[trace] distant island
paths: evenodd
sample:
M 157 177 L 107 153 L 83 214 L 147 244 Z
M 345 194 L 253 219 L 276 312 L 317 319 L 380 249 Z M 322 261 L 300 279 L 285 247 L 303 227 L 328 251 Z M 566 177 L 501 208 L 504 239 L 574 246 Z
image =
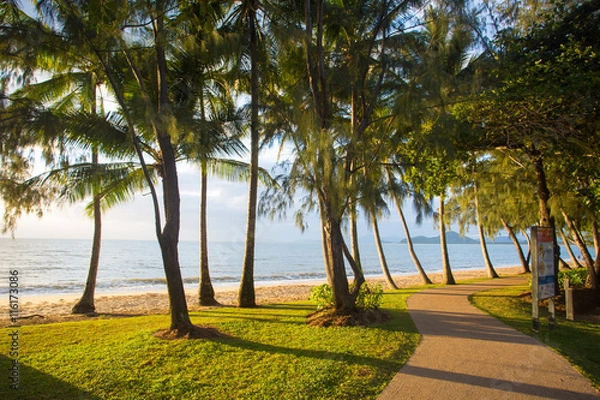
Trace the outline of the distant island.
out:
M 479 240 L 474 239 L 469 237 L 462 237 L 458 232 L 450 231 L 446 233 L 447 244 L 480 244 Z M 414 244 L 440 244 L 440 236 L 432 237 L 420 236 L 416 236 L 411 239 Z M 487 238 L 485 243 L 492 244 L 513 244 L 512 240 L 506 236 L 500 236 L 493 239 Z M 407 239 L 403 239 L 399 242 L 404 244 L 407 243 Z M 520 239 L 520 243 L 526 243 L 525 239 Z

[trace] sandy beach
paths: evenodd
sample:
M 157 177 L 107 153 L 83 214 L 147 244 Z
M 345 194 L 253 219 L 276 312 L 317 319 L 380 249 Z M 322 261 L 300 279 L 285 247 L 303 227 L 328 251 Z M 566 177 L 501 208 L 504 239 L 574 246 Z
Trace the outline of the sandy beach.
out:
M 166 291 L 161 292 L 141 292 L 97 293 L 95 301 L 98 317 L 115 317 L 158 314 L 165 314 L 168 310 L 168 299 Z M 90 317 L 69 314 L 72 307 L 82 294 L 53 294 L 51 295 L 23 296 L 19 299 L 19 321 L 21 325 L 46 323 L 77 320 Z M 319 281 L 307 281 L 303 282 L 292 281 L 288 282 L 264 283 L 257 283 L 255 288 L 257 304 L 271 304 L 308 299 L 311 288 L 325 282 Z M 228 286 L 215 288 L 217 302 L 225 306 L 235 306 L 237 299 L 237 287 Z M 419 275 L 393 276 L 396 286 L 403 288 L 421 285 Z M 486 277 L 486 270 L 462 270 L 452 272 L 457 281 Z M 187 298 L 189 311 L 198 311 L 204 308 L 198 305 L 196 288 L 187 288 Z M 0 305 L 0 327 L 10 326 L 8 300 Z M 501 276 L 517 275 L 521 272 L 521 267 L 495 268 Z M 428 275 L 434 283 L 440 283 L 442 279 L 442 273 L 434 273 Z M 368 282 L 386 287 L 383 279 L 375 278 L 369 278 Z

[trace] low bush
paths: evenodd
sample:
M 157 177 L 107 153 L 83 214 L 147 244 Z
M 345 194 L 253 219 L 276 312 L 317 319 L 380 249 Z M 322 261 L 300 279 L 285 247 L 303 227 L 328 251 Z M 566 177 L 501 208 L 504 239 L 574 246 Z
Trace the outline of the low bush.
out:
M 380 307 L 383 299 L 383 290 L 380 284 L 374 285 L 364 282 L 361 286 L 356 302 L 359 308 L 366 309 L 376 309 Z M 335 303 L 331 287 L 327 284 L 313 287 L 310 294 L 309 299 L 317 304 L 317 309 L 320 310 L 327 308 L 333 307 Z M 352 290 L 352 285 L 349 289 Z
M 588 272 L 586 268 L 578 268 L 574 269 L 560 270 L 558 276 L 559 287 L 564 290 L 564 282 L 565 276 L 569 278 L 571 288 L 572 287 L 584 287 L 588 276 Z

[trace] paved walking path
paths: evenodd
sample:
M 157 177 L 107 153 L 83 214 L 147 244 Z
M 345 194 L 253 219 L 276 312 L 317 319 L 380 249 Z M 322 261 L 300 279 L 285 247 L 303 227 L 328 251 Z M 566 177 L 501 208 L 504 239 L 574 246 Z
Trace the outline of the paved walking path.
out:
M 535 340 L 513 329 L 473 307 L 468 300 L 469 294 L 502 286 L 522 284 L 525 280 L 519 276 L 473 284 L 451 286 L 423 291 L 410 297 L 407 303 L 410 314 L 422 336 L 422 340 L 415 352 L 379 397 L 378 400 L 399 399 L 547 399 L 600 399 L 600 395 L 583 376 L 578 373 L 567 361 L 549 348 Z

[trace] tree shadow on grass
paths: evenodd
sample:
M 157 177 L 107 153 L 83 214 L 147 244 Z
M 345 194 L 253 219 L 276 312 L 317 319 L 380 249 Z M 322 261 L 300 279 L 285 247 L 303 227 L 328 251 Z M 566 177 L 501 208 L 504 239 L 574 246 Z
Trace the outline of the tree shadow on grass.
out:
M 325 350 L 304 349 L 300 348 L 293 348 L 268 344 L 236 338 L 220 339 L 223 345 L 228 346 L 242 350 L 278 354 L 291 355 L 297 357 L 306 357 L 321 360 L 328 360 L 357 365 L 364 365 L 389 371 L 398 371 L 402 366 L 404 362 L 392 361 L 385 359 L 354 354 L 347 352 L 337 352 Z
M 18 371 L 12 371 L 13 359 L 7 357 L 3 354 L 0 354 L 0 369 L 3 375 L 0 380 L 0 398 L 8 400 L 52 400 L 59 399 L 82 400 L 100 400 L 100 397 L 96 396 L 82 388 L 75 386 L 47 373 L 36 369 L 19 362 L 18 367 Z M 18 389 L 13 389 L 11 386 L 13 376 L 18 379 Z
M 289 324 L 302 325 L 306 323 L 306 317 L 309 313 L 314 312 L 315 308 L 309 305 L 291 305 L 285 304 L 283 305 L 264 305 L 253 308 L 248 308 L 243 310 L 233 307 L 222 307 L 213 309 L 206 311 L 190 313 L 191 317 L 219 317 L 231 319 L 259 322 Z M 304 315 L 300 314 L 303 312 L 307 313 Z

